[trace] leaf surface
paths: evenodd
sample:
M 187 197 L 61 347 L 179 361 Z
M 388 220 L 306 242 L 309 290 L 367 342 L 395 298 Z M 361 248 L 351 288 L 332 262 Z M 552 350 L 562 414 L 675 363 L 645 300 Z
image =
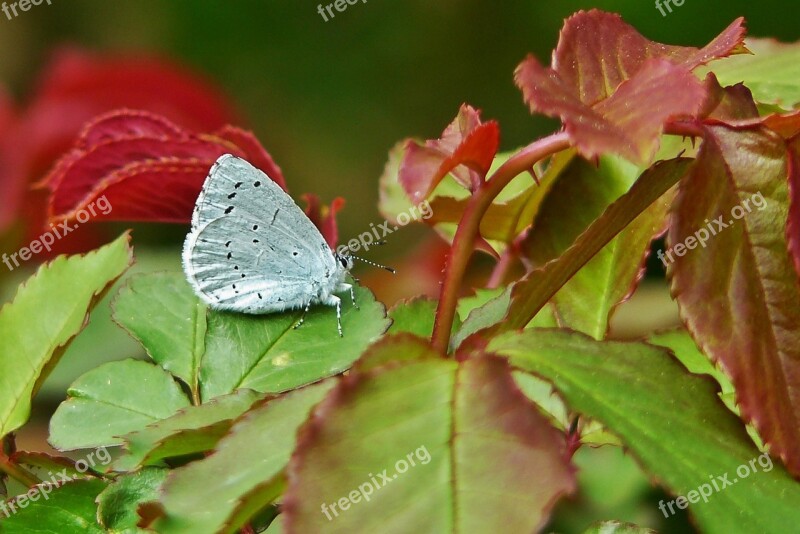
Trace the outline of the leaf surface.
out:
M 0 530 L 3 534 L 38 534 L 47 533 L 70 534 L 107 534 L 96 521 L 97 507 L 94 500 L 106 486 L 105 482 L 98 480 L 84 480 L 70 483 L 51 490 L 46 499 L 41 492 L 35 501 L 28 500 L 24 508 L 19 507 L 17 512 L 1 521 Z
M 123 443 L 121 436 L 143 428 L 150 424 L 172 416 L 179 410 L 190 406 L 189 400 L 171 375 L 155 365 L 140 361 L 129 359 L 104 364 L 78 378 L 68 390 L 68 399 L 59 406 L 50 421 L 50 444 L 61 450 L 67 450 L 119 445 Z
M 57 362 L 68 344 L 85 326 L 91 309 L 108 288 L 132 263 L 132 251 L 129 245 L 129 235 L 125 234 L 112 243 L 84 256 L 60 257 L 40 268 L 37 273 L 20 287 L 14 300 L 0 309 L 0 337 L 3 341 L 0 347 L 0 438 L 24 424 L 30 415 L 31 398 Z
M 156 524 L 157 531 L 164 534 L 190 532 L 197 534 L 224 532 L 235 532 L 255 513 L 278 497 L 283 485 L 281 475 L 295 446 L 297 429 L 306 419 L 312 407 L 318 403 L 334 385 L 331 380 L 285 394 L 251 411 L 234 425 L 229 435 L 220 441 L 213 454 L 204 459 L 173 471 L 163 488 L 162 501 L 165 515 Z
M 797 483 L 781 465 L 762 454 L 749 437 L 742 422 L 724 406 L 718 396 L 719 387 L 707 377 L 692 375 L 665 349 L 638 342 L 598 342 L 584 335 L 563 330 L 527 330 L 503 335 L 493 340 L 487 349 L 509 358 L 511 365 L 551 381 L 571 408 L 598 421 L 617 435 L 651 475 L 674 494 L 694 499 L 688 509 L 703 532 L 716 533 L 743 532 L 783 532 L 787 525 L 800 521 L 800 494 Z M 727 475 L 731 484 L 715 490 L 710 483 Z M 712 491 L 707 502 L 700 499 L 696 492 L 705 484 L 704 491 Z
M 721 365 L 733 382 L 742 416 L 754 425 L 773 453 L 783 459 L 794 474 L 800 475 L 800 305 L 800 283 L 788 250 L 786 231 L 789 209 L 788 169 L 785 143 L 779 136 L 759 128 L 737 131 L 721 126 L 709 126 L 697 160 L 678 195 L 668 238 L 672 291 L 679 305 L 681 315 L 702 351 Z
M 564 455 L 564 437 L 548 424 L 514 385 L 508 366 L 498 358 L 482 357 L 460 363 L 441 359 L 425 343 L 410 336 L 400 339 L 389 337 L 380 342 L 316 409 L 301 433 L 300 442 L 292 459 L 282 519 L 285 532 L 346 532 L 378 530 L 385 532 L 491 532 L 501 528 L 511 532 L 530 532 L 542 525 L 556 499 L 574 487 L 573 473 Z
M 652 239 L 665 229 L 667 211 L 674 195 L 665 194 L 647 208 L 583 267 L 552 298 L 562 325 L 584 332 L 597 339 L 603 339 L 608 332 L 610 316 L 618 304 L 630 296 L 644 273 L 644 263 Z M 525 255 L 535 268 L 540 268 L 564 253 L 581 234 L 615 201 L 627 192 L 640 174 L 639 168 L 619 158 L 601 157 L 597 167 L 583 160 L 575 159 L 549 194 L 522 246 Z

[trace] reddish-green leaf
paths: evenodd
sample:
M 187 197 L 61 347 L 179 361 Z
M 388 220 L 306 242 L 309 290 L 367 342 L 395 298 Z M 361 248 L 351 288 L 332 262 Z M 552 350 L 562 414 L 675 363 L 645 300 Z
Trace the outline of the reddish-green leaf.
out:
M 800 138 L 796 138 L 790 145 L 789 158 L 789 180 L 790 202 L 789 217 L 787 227 L 787 237 L 789 248 L 794 261 L 796 271 L 800 277 Z
M 407 335 L 400 340 L 389 338 L 375 346 L 369 359 L 388 363 L 358 367 L 318 406 L 303 430 L 289 469 L 289 484 L 282 517 L 286 533 L 325 532 L 492 532 L 502 529 L 509 532 L 531 532 L 542 525 L 556 499 L 574 487 L 574 475 L 566 460 L 563 435 L 556 431 L 517 389 L 506 363 L 496 358 L 483 356 L 460 363 L 443 359 L 416 339 Z M 414 359 L 403 358 L 409 353 L 415 354 Z M 390 361 L 394 355 L 404 361 Z
M 793 473 L 800 474 L 800 304 L 800 285 L 788 251 L 785 231 L 789 208 L 786 148 L 782 138 L 763 129 L 736 131 L 717 126 L 707 128 L 706 138 L 697 160 L 679 193 L 669 234 L 670 249 L 666 254 L 672 280 L 672 289 L 688 327 L 704 352 L 720 363 L 734 383 L 742 416 L 753 424 L 776 456 L 782 457 Z
M 544 68 L 532 55 L 517 68 L 516 80 L 533 112 L 538 112 L 561 118 L 567 131 L 582 154 L 591 157 L 610 152 L 622 155 L 636 163 L 644 163 L 653 156 L 658 146 L 658 139 L 666 120 L 684 115 L 695 115 L 702 107 L 705 91 L 701 83 L 690 71 L 696 67 L 717 58 L 744 51 L 742 19 L 738 19 L 704 49 L 664 45 L 647 40 L 617 15 L 595 10 L 577 13 L 566 21 L 550 68 Z
M 664 58 L 690 69 L 719 58 L 746 51 L 742 43 L 745 32 L 743 18 L 737 19 L 716 38 L 703 49 L 666 45 L 648 40 L 633 27 L 624 22 L 618 14 L 592 10 L 578 12 L 566 20 L 553 59 L 552 69 L 574 96 L 587 105 L 592 105 L 612 95 L 617 87 L 636 73 L 649 58 Z
M 660 137 L 665 123 L 672 118 L 696 115 L 702 108 L 705 95 L 703 84 L 686 68 L 662 59 L 650 59 L 630 78 L 622 82 L 612 95 L 592 106 L 585 105 L 552 70 L 545 68 L 531 55 L 516 70 L 516 81 L 532 111 L 561 118 L 569 135 L 583 156 L 590 158 L 607 153 L 616 153 L 640 164 L 650 160 L 658 149 Z
M 424 200 L 443 178 L 452 172 L 461 185 L 472 190 L 480 184 L 490 167 L 499 146 L 499 129 L 496 122 L 490 121 L 482 124 L 478 111 L 465 104 L 460 109 L 458 115 L 446 129 L 439 140 L 429 140 L 423 145 L 411 140 L 407 142 L 405 156 L 399 170 L 399 180 L 408 195 L 415 203 Z

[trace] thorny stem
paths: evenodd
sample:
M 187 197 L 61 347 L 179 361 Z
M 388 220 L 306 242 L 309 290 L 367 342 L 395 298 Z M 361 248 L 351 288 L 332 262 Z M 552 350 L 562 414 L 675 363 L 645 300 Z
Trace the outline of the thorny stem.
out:
M 571 146 L 566 132 L 559 132 L 534 142 L 507 160 L 472 196 L 458 226 L 447 262 L 437 310 L 432 339 L 432 346 L 443 355 L 447 354 L 449 342 L 460 286 L 468 264 L 479 230 L 480 222 L 493 201 L 512 179 L 532 168 L 534 164 L 545 158 Z
M 0 471 L 5 473 L 14 479 L 23 484 L 27 487 L 32 488 L 42 482 L 40 479 L 23 467 L 13 462 L 13 460 L 2 451 L 0 451 Z

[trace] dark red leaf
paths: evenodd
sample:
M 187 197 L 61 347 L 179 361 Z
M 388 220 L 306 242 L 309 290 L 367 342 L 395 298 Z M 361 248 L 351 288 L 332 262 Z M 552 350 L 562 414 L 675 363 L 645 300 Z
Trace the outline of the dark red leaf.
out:
M 46 228 L 46 195 L 41 191 L 29 191 L 29 184 L 40 179 L 60 156 L 69 149 L 84 125 L 96 116 L 121 107 L 133 107 L 154 112 L 183 127 L 198 131 L 212 131 L 228 123 L 238 123 L 237 115 L 219 91 L 197 75 L 166 61 L 135 56 L 97 56 L 72 48 L 59 50 L 41 74 L 28 106 L 20 112 L 6 134 L 0 131 L 0 197 L 2 201 L 0 212 L 0 232 L 22 216 L 27 233 L 26 239 L 32 239 Z M 82 228 L 78 239 L 60 240 L 54 252 L 73 252 L 98 245 L 106 239 L 89 228 Z
M 216 133 L 206 134 L 190 132 L 157 115 L 143 111 L 119 110 L 97 118 L 85 128 L 74 149 L 62 158 L 43 182 L 51 191 L 48 210 L 51 220 L 70 220 L 104 194 L 113 208 L 108 213 L 95 215 L 91 220 L 146 221 L 183 223 L 190 220 L 194 204 L 210 167 L 220 155 L 230 153 L 245 158 L 269 174 L 272 179 L 285 188 L 285 182 L 279 168 L 250 133 L 228 126 Z

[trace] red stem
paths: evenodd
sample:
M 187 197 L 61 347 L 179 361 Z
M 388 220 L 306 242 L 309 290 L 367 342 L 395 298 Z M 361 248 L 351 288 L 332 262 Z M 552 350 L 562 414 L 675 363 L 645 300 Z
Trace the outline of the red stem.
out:
M 440 293 L 432 339 L 432 346 L 442 354 L 447 354 L 449 342 L 460 286 L 473 250 L 475 240 L 479 233 L 480 222 L 493 201 L 512 179 L 533 167 L 534 164 L 553 154 L 570 147 L 569 136 L 564 132 L 559 132 L 539 140 L 526 147 L 506 161 L 472 196 L 458 226 L 445 269 L 444 281 Z

